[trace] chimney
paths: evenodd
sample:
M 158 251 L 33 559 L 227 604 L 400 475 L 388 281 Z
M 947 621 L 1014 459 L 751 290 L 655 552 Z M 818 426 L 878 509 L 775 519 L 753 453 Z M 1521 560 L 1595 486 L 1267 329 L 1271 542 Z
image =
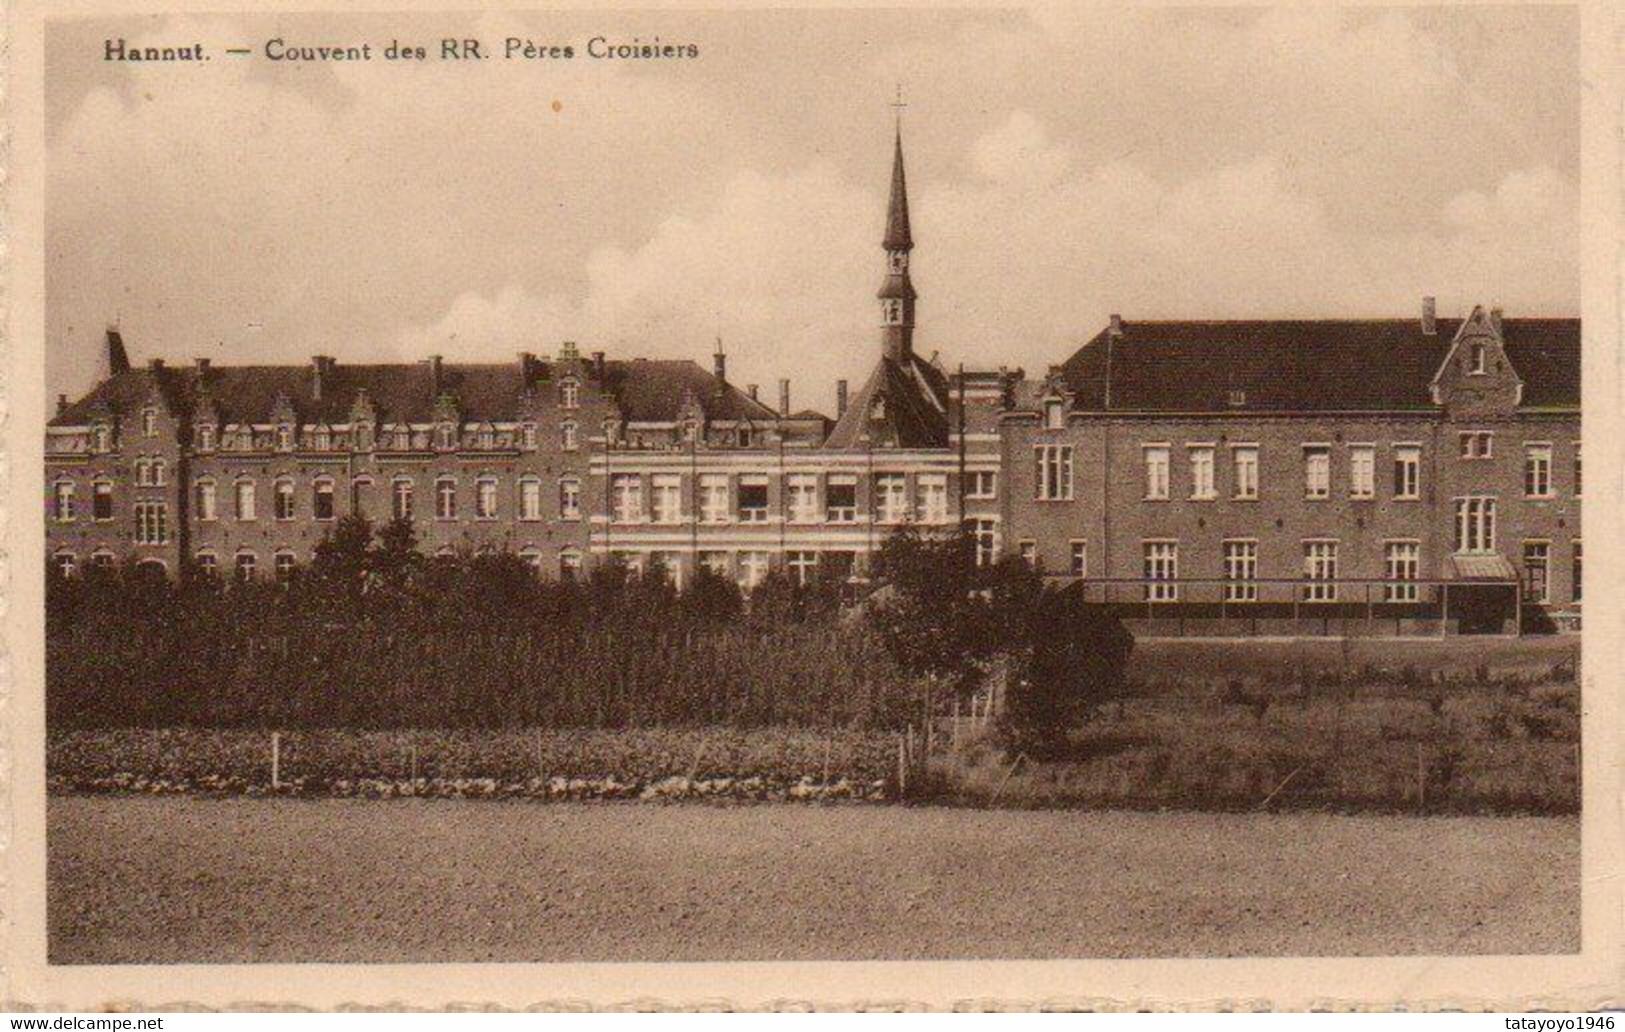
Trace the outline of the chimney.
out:
M 604 379 L 606 365 L 605 364 L 605 353 L 602 351 L 595 351 L 591 353 L 593 370 L 595 377 L 601 381 Z
M 443 392 L 443 358 L 439 355 L 432 355 L 427 359 L 431 376 L 432 393 L 437 397 Z
M 209 373 L 211 366 L 211 359 L 204 357 L 197 357 L 194 362 L 194 370 L 197 378 L 201 380 Z
M 749 384 L 746 390 L 748 397 L 753 401 L 758 401 L 758 385 L 754 384 Z
M 131 367 L 127 352 L 118 328 L 109 327 L 106 333 L 106 346 L 108 366 L 108 376 L 114 376 L 129 371 Z
M 1121 315 L 1117 313 L 1112 313 L 1109 318 L 1109 333 L 1112 337 L 1121 338 L 1123 331 L 1123 327 Z
M 790 380 L 786 378 L 779 379 L 779 409 L 780 415 L 786 417 L 790 415 Z
M 1503 310 L 1498 307 L 1490 309 L 1490 321 L 1495 334 L 1499 337 L 1503 336 Z
M 726 382 L 726 357 L 720 346 L 714 355 L 714 377 L 719 383 Z
M 1436 310 L 1436 298 L 1430 295 L 1422 297 L 1421 332 L 1425 335 L 1431 336 L 1437 333 Z
M 517 353 L 520 367 L 522 388 L 529 388 L 538 375 L 538 365 L 536 355 L 527 351 Z
M 334 364 L 334 359 L 329 356 L 317 355 L 312 358 L 313 375 L 311 392 L 313 400 L 322 401 L 324 387 L 331 378 Z
M 56 415 L 59 417 L 64 414 L 68 406 L 68 396 L 64 393 L 59 393 L 57 398 L 56 409 Z
M 149 368 L 152 373 L 157 374 L 163 372 L 165 365 L 163 358 L 154 357 L 149 360 Z
M 836 414 L 838 418 L 844 415 L 848 404 L 848 381 L 845 379 L 838 379 L 836 386 Z

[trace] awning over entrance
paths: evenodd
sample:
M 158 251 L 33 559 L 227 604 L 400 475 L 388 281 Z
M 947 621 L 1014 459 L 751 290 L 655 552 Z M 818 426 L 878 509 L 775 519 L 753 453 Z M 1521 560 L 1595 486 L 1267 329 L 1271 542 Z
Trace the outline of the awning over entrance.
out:
M 1452 555 L 1444 559 L 1444 577 L 1451 580 L 1485 582 L 1517 582 L 1517 575 L 1510 561 L 1500 554 Z

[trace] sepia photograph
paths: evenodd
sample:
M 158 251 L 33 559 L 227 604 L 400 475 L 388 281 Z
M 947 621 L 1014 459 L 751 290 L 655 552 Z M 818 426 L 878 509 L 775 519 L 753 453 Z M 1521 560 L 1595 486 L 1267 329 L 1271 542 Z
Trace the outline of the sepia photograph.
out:
M 1598 577 L 1584 570 L 1582 382 L 1618 344 L 1583 317 L 1581 43 L 1591 14 L 1571 6 L 1279 6 L 473 11 L 47 11 L 38 18 L 39 282 L 31 409 L 11 407 L 38 451 L 11 455 L 30 546 L 10 553 L 38 663 L 13 660 L 41 731 L 11 738 L 39 769 L 43 969 L 68 973 L 253 966 L 562 965 L 1575 957 L 1618 934 L 1582 921 L 1582 769 L 1591 758 Z M 1617 519 L 1618 449 L 1588 443 L 1604 525 Z

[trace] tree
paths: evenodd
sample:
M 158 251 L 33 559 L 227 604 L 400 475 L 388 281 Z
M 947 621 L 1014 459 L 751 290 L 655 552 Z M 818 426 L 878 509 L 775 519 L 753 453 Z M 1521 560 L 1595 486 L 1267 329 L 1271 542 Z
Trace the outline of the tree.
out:
M 1091 704 L 1120 693 L 1133 639 L 1120 620 L 1104 606 L 1088 604 L 1077 583 L 1058 588 L 1044 588 L 1024 606 L 1007 610 L 1017 627 L 1003 706 L 998 723 L 1000 737 L 1011 752 L 1023 752 L 1035 759 L 1053 758 L 1066 751 L 1071 731 L 1082 722 Z

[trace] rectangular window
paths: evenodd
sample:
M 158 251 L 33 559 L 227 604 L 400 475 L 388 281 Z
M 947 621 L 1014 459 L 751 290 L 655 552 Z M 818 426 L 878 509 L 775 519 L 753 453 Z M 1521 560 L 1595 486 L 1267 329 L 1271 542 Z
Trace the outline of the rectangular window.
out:
M 798 524 L 811 524 L 819 522 L 818 491 L 818 478 L 816 474 L 799 473 L 789 475 L 786 479 L 786 488 L 788 496 L 788 511 L 790 522 Z
M 1393 494 L 1396 499 L 1413 500 L 1420 498 L 1421 447 L 1414 445 L 1396 445 L 1393 450 L 1394 471 L 1393 480 Z
M 920 522 L 930 525 L 939 525 L 947 522 L 949 517 L 947 476 L 943 474 L 927 474 L 919 474 L 916 482 L 918 515 Z
M 1387 581 L 1384 586 L 1383 601 L 1391 603 L 1416 603 L 1419 599 L 1418 585 L 1420 544 L 1412 541 L 1391 541 L 1384 544 L 1384 559 Z
M 1257 567 L 1258 542 L 1250 540 L 1230 540 L 1223 543 L 1224 598 L 1226 602 L 1258 602 Z
M 757 587 L 766 580 L 770 569 L 771 558 L 770 553 L 759 551 L 740 552 L 739 561 L 739 581 L 747 590 Z
M 1039 500 L 1067 500 L 1072 498 L 1072 445 L 1043 444 L 1034 447 L 1036 464 L 1035 497 Z
M 738 490 L 737 515 L 740 522 L 747 523 L 760 523 L 767 522 L 769 513 L 769 490 L 768 477 L 764 474 L 746 474 L 739 477 Z
M 288 521 L 295 518 L 295 502 L 294 487 L 291 481 L 277 481 L 274 487 L 274 519 L 281 521 Z
M 313 504 L 314 518 L 318 520 L 331 520 L 335 519 L 334 484 L 328 480 L 320 480 L 313 487 Z
M 295 556 L 290 552 L 279 552 L 274 555 L 274 576 L 278 583 L 287 583 L 292 579 L 295 566 Z
M 435 488 L 436 518 L 440 520 L 457 520 L 458 509 L 457 498 L 457 486 L 455 480 L 450 478 L 443 478 L 436 481 Z
M 1577 604 L 1582 603 L 1583 595 L 1582 542 L 1575 538 L 1572 542 L 1571 593 L 1573 602 Z
M 213 521 L 218 518 L 217 505 L 217 492 L 216 485 L 212 480 L 199 481 L 195 486 L 194 502 L 197 519 L 201 521 Z
M 1549 575 L 1550 543 L 1545 541 L 1525 541 L 1522 548 L 1523 580 L 1524 597 L 1527 602 L 1538 604 L 1545 604 L 1549 602 Z
M 1455 511 L 1454 544 L 1456 552 L 1462 554 L 1481 554 L 1493 552 L 1495 548 L 1495 499 L 1487 497 L 1469 497 L 1455 499 Z
M 1257 500 L 1259 490 L 1259 448 L 1255 445 L 1239 445 L 1234 447 L 1232 454 L 1234 470 L 1234 498 L 1238 500 Z
M 99 481 L 93 484 L 93 519 L 99 521 L 106 521 L 114 518 L 113 489 L 111 482 Z
M 651 477 L 651 512 L 653 522 L 657 524 L 679 524 L 682 518 L 681 495 L 681 479 L 679 474 L 656 474 Z
M 1459 434 L 1459 454 L 1462 459 L 1473 460 L 1489 459 L 1493 457 L 1493 433 L 1489 431 L 1467 431 Z
M 392 482 L 391 494 L 392 498 L 392 514 L 394 519 L 411 521 L 413 514 L 413 484 L 410 480 L 399 479 Z
M 1169 496 L 1169 448 L 1165 445 L 1148 445 L 1143 448 L 1146 476 L 1145 499 L 1150 500 L 1166 500 Z
M 900 523 L 907 517 L 907 493 L 906 475 L 898 473 L 881 473 L 874 476 L 875 503 L 877 521 L 883 523 Z
M 68 481 L 59 481 L 53 487 L 53 508 L 54 518 L 59 522 L 71 522 L 75 519 L 74 498 L 75 489 L 73 483 Z
M 728 476 L 724 474 L 702 474 L 699 483 L 702 522 L 713 524 L 727 523 L 729 519 L 729 489 Z
M 1375 448 L 1371 445 L 1351 445 L 1350 450 L 1350 497 L 1358 499 L 1368 499 L 1375 497 Z
M 498 484 L 494 478 L 481 478 L 476 485 L 476 518 L 484 520 L 496 519 L 498 510 Z
M 986 500 L 996 498 L 996 484 L 997 476 L 995 471 L 987 470 L 977 470 L 968 473 L 966 497 L 970 499 Z
M 1528 444 L 1525 450 L 1524 475 L 1524 495 L 1530 498 L 1548 498 L 1553 496 L 1551 475 L 1553 451 L 1551 444 Z
M 1308 583 L 1303 587 L 1302 599 L 1308 602 L 1331 602 L 1337 599 L 1338 547 L 1336 542 L 1322 541 L 1309 541 L 1304 544 L 1304 576 Z
M 616 474 L 611 477 L 611 488 L 612 522 L 626 524 L 641 522 L 644 514 L 641 477 L 636 474 Z
M 1304 449 L 1305 473 L 1305 498 L 1310 499 L 1327 499 L 1330 494 L 1330 447 L 1322 445 L 1305 445 Z
M 997 562 L 999 541 L 996 521 L 991 519 L 974 519 L 969 522 L 974 544 L 975 560 L 977 566 L 987 566 Z
M 1217 497 L 1215 474 L 1215 451 L 1213 445 L 1193 445 L 1188 448 L 1191 477 L 1191 486 L 1190 497 L 1194 500 L 1210 500 Z
M 237 553 L 234 562 L 234 576 L 236 581 L 240 583 L 255 579 L 257 562 L 254 553 Z
M 1154 541 L 1144 543 L 1143 574 L 1147 582 L 1145 586 L 1145 600 L 1149 602 L 1172 602 L 1178 600 L 1178 547 L 1176 542 Z
M 542 519 L 542 502 L 541 481 L 534 479 L 527 479 L 520 482 L 520 520 L 535 521 Z
M 698 566 L 713 575 L 725 578 L 731 576 L 731 560 L 730 553 L 723 551 L 703 551 L 698 554 Z
M 580 482 L 572 477 L 561 480 L 559 485 L 560 501 L 560 518 L 564 520 L 578 520 L 581 516 L 581 501 Z
M 1080 540 L 1071 540 L 1069 544 L 1069 575 L 1076 577 L 1087 577 L 1088 573 L 1087 550 L 1087 542 Z
M 254 521 L 256 517 L 256 485 L 251 481 L 237 481 L 234 486 L 235 516 L 240 521 Z
M 847 474 L 831 474 L 828 478 L 826 486 L 826 520 L 834 524 L 850 524 L 856 522 L 856 503 L 857 479 L 855 475 Z
M 167 503 L 161 502 L 143 501 L 134 505 L 137 525 L 136 530 L 136 545 L 163 545 L 169 542 L 167 512 Z
M 791 551 L 786 554 L 786 565 L 790 576 L 796 584 L 804 587 L 814 582 L 817 578 L 819 554 L 813 551 Z

